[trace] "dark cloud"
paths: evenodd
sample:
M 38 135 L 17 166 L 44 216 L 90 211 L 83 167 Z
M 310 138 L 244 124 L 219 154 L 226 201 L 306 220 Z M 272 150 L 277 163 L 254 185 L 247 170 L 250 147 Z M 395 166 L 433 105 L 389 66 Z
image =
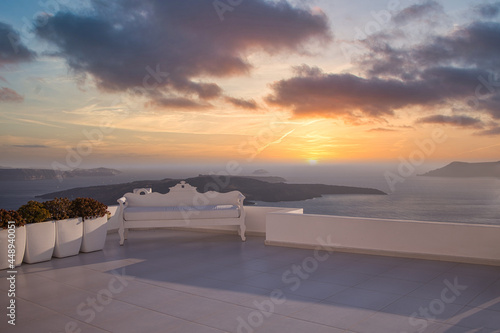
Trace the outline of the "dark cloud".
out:
M 496 85 L 496 92 L 492 93 L 488 93 L 487 89 L 485 85 L 481 84 L 476 87 L 476 90 L 485 95 L 479 95 L 476 91 L 476 96 L 469 100 L 469 105 L 475 109 L 481 111 L 487 111 L 492 117 L 496 119 L 500 119 L 500 93 L 497 91 L 500 90 L 500 86 Z
M 405 47 L 396 47 L 391 45 L 391 40 L 385 35 L 375 36 L 363 42 L 368 51 L 366 56 L 359 59 L 359 64 L 370 76 L 392 76 L 407 78 L 418 76 L 422 70 L 452 65 L 457 68 L 476 68 L 484 71 L 495 72 L 500 68 L 500 59 L 497 55 L 500 51 L 500 23 L 492 22 L 474 22 L 466 26 L 458 28 L 446 35 L 429 37 L 424 43 Z
M 420 65 L 441 64 L 454 62 L 459 66 L 474 66 L 490 70 L 495 70 L 499 68 L 500 64 L 500 59 L 496 56 L 500 50 L 500 23 L 494 22 L 474 22 L 469 25 L 453 32 L 445 36 L 440 36 L 433 38 L 432 42 L 413 50 L 412 58 Z
M 273 2 L 262 0 L 246 0 L 232 11 L 226 13 L 222 23 L 211 1 L 201 0 L 172 1 L 154 0 L 134 1 L 130 0 L 116 1 L 93 1 L 93 13 L 87 15 L 64 12 L 57 13 L 36 29 L 37 35 L 58 47 L 57 55 L 64 58 L 73 72 L 90 75 L 101 89 L 108 91 L 144 90 L 148 93 L 153 89 L 156 95 L 160 93 L 177 94 L 185 98 L 197 98 L 204 100 L 222 96 L 222 89 L 214 83 L 198 83 L 199 78 L 214 77 L 226 77 L 246 74 L 253 68 L 245 56 L 251 52 L 262 51 L 272 54 L 280 51 L 299 52 L 305 43 L 315 38 L 326 39 L 330 38 L 328 22 L 324 15 L 293 7 L 285 1 Z
M 35 53 L 27 48 L 26 46 L 21 43 L 19 34 L 9 25 L 4 23 L 0 22 L 0 67 L 6 64 L 10 64 L 28 61 L 34 60 Z
M 248 109 L 258 109 L 258 106 L 256 102 L 252 99 L 248 100 L 237 98 L 230 97 L 226 97 L 226 101 L 237 107 Z
M 152 101 L 147 103 L 147 106 L 160 107 L 180 109 L 191 109 L 193 110 L 198 109 L 202 109 L 212 106 L 208 103 L 204 102 L 200 102 L 190 99 L 182 97 L 174 97 L 170 98 L 166 97 L 155 97 Z
M 399 25 L 404 25 L 411 21 L 418 20 L 423 20 L 429 23 L 429 18 L 434 18 L 437 13 L 439 15 L 444 14 L 444 10 L 441 4 L 431 0 L 423 3 L 413 5 L 409 7 L 405 8 L 392 17 L 393 22 Z
M 359 117 L 383 118 L 394 115 L 398 110 L 411 107 L 421 110 L 438 111 L 444 109 L 460 109 L 487 115 L 500 120 L 500 22 L 476 21 L 460 26 L 450 27 L 449 31 L 438 34 L 425 23 L 429 16 L 436 16 L 429 21 L 435 22 L 437 17 L 445 15 L 441 6 L 436 1 L 428 1 L 404 9 L 393 16 L 394 25 L 388 25 L 388 29 L 372 35 L 361 42 L 367 50 L 365 55 L 358 58 L 354 64 L 360 66 L 357 75 L 341 73 L 324 73 L 319 69 L 306 66 L 295 68 L 294 77 L 276 82 L 271 86 L 273 91 L 266 99 L 270 103 L 292 109 L 296 116 Z M 410 39 L 397 28 L 406 24 L 408 20 L 414 20 L 425 34 L 424 38 Z M 441 28 L 435 31 L 446 31 Z
M 483 136 L 495 136 L 500 135 L 500 126 L 497 126 L 490 129 L 482 131 L 475 133 L 476 135 Z
M 489 19 L 495 18 L 500 12 L 500 2 L 495 2 L 497 3 L 489 4 L 481 4 L 476 6 L 475 9 L 476 11 L 482 18 Z
M 33 148 L 37 149 L 44 148 L 49 148 L 49 147 L 45 145 L 32 144 L 30 145 L 13 145 L 13 147 L 22 148 Z
M 477 128 L 483 127 L 483 123 L 480 119 L 462 115 L 446 116 L 448 115 L 431 115 L 417 120 L 416 123 L 423 124 L 434 124 L 449 125 L 463 127 L 472 127 Z
M 24 101 L 24 98 L 15 91 L 9 88 L 5 87 L 1 87 L 0 90 L 0 102 L 20 103 Z
M 266 98 L 269 103 L 286 107 L 291 107 L 297 116 L 306 116 L 311 115 L 331 117 L 346 116 L 356 116 L 359 112 L 363 115 L 376 118 L 386 115 L 394 115 L 394 110 L 413 105 L 426 105 L 440 102 L 441 97 L 435 89 L 435 85 L 429 85 L 422 81 L 407 81 L 391 79 L 365 78 L 349 74 L 326 74 L 317 69 L 312 69 L 304 65 L 296 72 L 296 77 L 276 82 L 272 85 L 273 93 Z

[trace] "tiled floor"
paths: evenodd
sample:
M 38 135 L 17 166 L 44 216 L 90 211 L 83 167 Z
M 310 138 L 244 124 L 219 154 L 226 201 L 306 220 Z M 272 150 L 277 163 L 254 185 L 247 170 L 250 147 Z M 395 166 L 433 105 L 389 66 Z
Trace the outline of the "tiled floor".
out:
M 163 230 L 132 232 L 124 247 L 119 247 L 117 234 L 109 234 L 105 250 L 31 265 L 25 264 L 18 268 L 16 291 L 17 295 L 17 323 L 15 327 L 8 325 L 5 314 L 1 315 L 0 332 L 142 332 L 208 332 L 288 332 L 313 333 L 320 332 L 401 333 L 420 332 L 451 333 L 485 333 L 500 332 L 500 267 L 443 262 L 295 249 L 265 246 L 262 237 L 250 237 L 242 243 L 237 236 Z M 5 271 L 0 271 L 1 308 L 6 311 L 8 286 Z

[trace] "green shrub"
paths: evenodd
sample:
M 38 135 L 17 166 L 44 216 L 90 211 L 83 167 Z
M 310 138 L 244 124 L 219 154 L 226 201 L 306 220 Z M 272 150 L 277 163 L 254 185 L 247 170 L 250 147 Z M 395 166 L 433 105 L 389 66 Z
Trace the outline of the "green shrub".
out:
M 33 223 L 37 223 L 49 220 L 51 216 L 50 212 L 46 209 L 42 203 L 35 201 L 29 201 L 28 203 L 22 206 L 18 209 L 18 213 L 20 213 L 22 217 L 26 218 L 26 223 L 30 224 Z
M 49 211 L 51 215 L 51 219 L 56 220 L 62 220 L 76 217 L 76 216 L 71 209 L 71 201 L 67 198 L 55 198 L 55 199 L 47 201 L 43 203 L 44 207 Z
M 88 219 L 103 217 L 107 214 L 107 206 L 100 202 L 94 199 L 90 198 L 76 198 L 71 202 L 70 209 L 77 217 L 81 217 L 83 220 Z
M 8 227 L 8 222 L 10 221 L 14 221 L 16 227 L 20 227 L 25 225 L 26 221 L 18 212 L 14 210 L 10 210 L 8 211 L 4 209 L 0 209 L 0 228 L 3 229 L 7 229 Z

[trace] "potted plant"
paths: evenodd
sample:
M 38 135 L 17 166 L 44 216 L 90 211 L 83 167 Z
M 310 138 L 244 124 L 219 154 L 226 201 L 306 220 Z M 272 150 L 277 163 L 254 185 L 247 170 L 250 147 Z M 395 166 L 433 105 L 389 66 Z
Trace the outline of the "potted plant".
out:
M 17 266 L 21 265 L 24 256 L 26 243 L 26 229 L 25 227 L 26 221 L 20 214 L 13 210 L 0 209 L 0 269 L 13 269 Z
M 107 232 L 107 206 L 97 200 L 90 198 L 76 198 L 71 203 L 70 208 L 74 214 L 83 219 L 83 231 L 82 244 L 80 250 L 82 252 L 91 252 L 103 249 L 105 243 Z
M 51 219 L 55 221 L 55 244 L 53 256 L 60 258 L 76 255 L 79 253 L 82 241 L 83 231 L 83 224 L 81 219 L 75 216 L 71 209 L 71 201 L 66 198 L 56 198 L 52 200 L 44 202 L 43 205 L 51 214 Z
M 26 247 L 24 257 L 24 262 L 29 263 L 35 263 L 50 260 L 54 251 L 55 241 L 55 222 L 50 220 L 50 212 L 44 207 L 42 203 L 35 201 L 30 201 L 18 209 L 18 213 L 26 219 Z

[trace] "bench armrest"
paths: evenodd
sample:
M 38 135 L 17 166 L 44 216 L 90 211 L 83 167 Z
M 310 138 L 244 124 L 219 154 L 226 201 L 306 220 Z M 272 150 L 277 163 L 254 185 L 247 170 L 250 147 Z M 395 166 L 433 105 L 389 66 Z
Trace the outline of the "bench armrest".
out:
M 120 207 L 124 207 L 128 206 L 128 203 L 126 198 L 124 197 L 120 197 L 122 198 L 117 199 L 118 204 L 119 202 Z
M 126 237 L 126 232 L 124 226 L 124 210 L 128 205 L 128 203 L 126 197 L 122 197 L 116 200 L 119 204 L 119 207 L 117 213 L 118 218 L 119 222 L 119 227 L 118 231 L 120 238 L 120 245 L 123 245 Z

